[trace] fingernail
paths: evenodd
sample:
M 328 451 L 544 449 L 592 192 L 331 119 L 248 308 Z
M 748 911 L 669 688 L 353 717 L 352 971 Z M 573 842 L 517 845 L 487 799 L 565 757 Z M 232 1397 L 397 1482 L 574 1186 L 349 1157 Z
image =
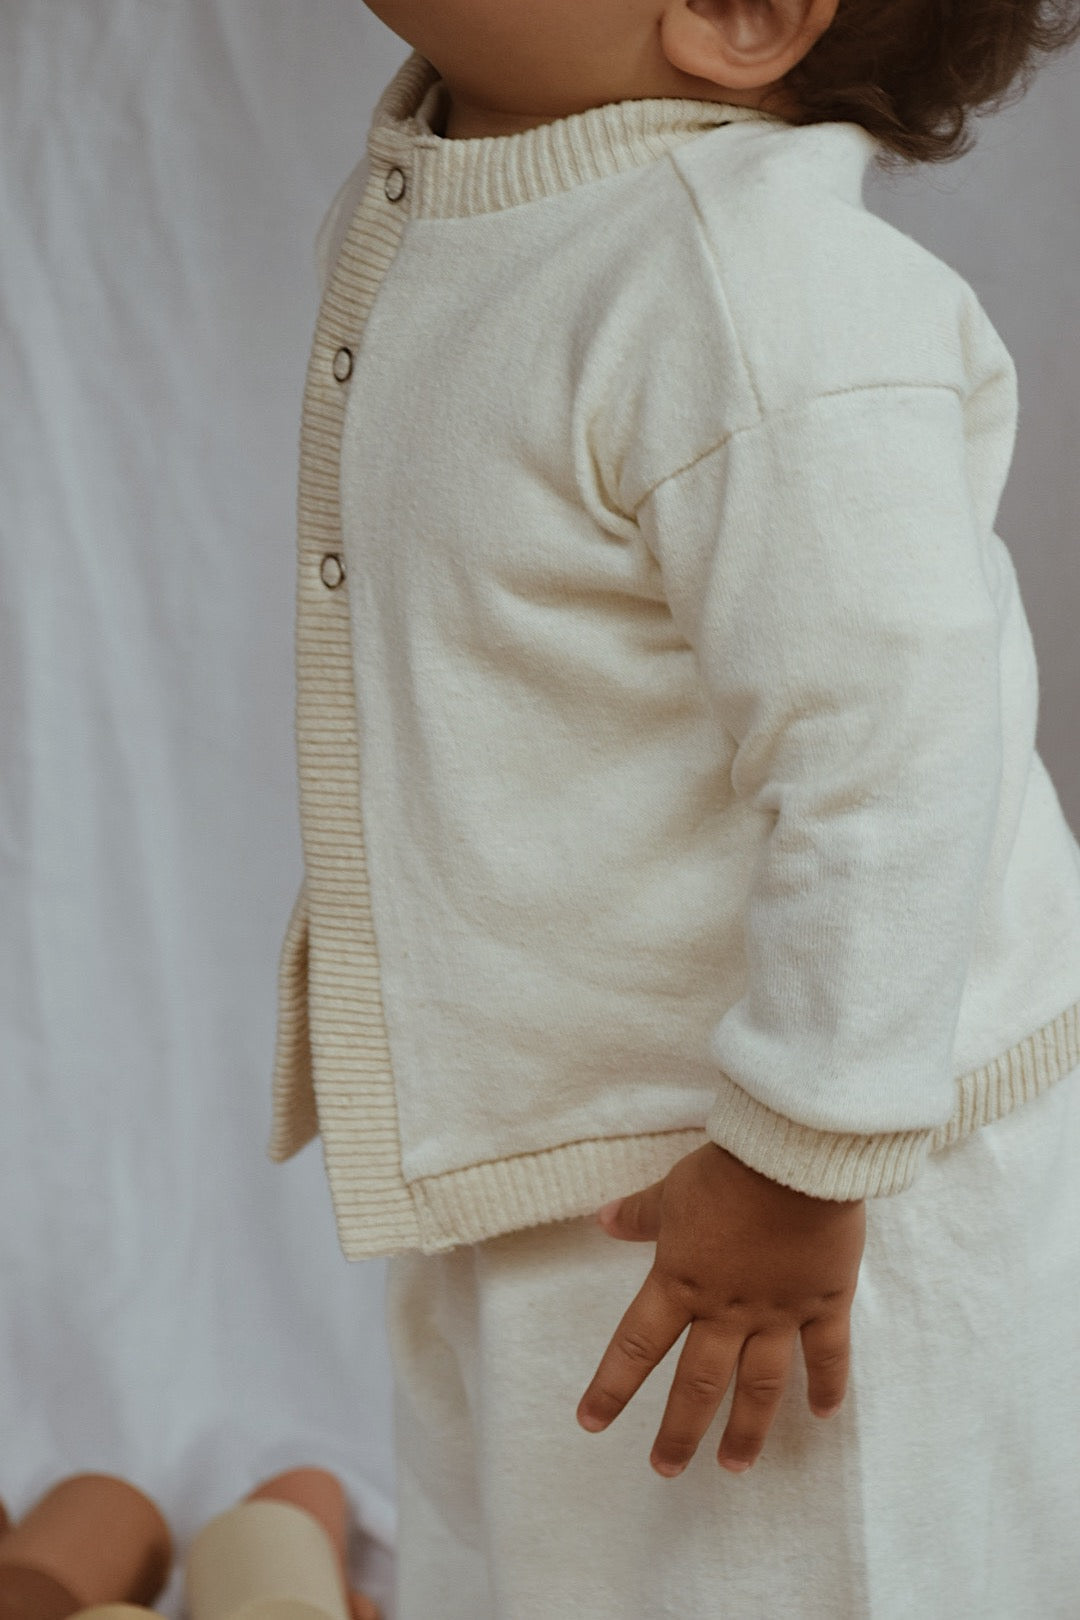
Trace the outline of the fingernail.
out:
M 749 1462 L 721 1459 L 721 1466 L 730 1471 L 740 1473 L 748 1469 L 750 1465 Z
M 591 1432 L 597 1432 L 605 1426 L 603 1420 L 594 1415 L 585 1415 L 578 1418 L 579 1423 L 582 1427 Z
M 618 1210 L 622 1199 L 617 1199 L 606 1204 L 596 1211 L 594 1218 L 600 1224 L 614 1217 Z
M 825 1409 L 812 1408 L 813 1414 L 822 1419 L 827 1419 L 835 1415 L 840 1409 L 840 1404 L 831 1408 Z

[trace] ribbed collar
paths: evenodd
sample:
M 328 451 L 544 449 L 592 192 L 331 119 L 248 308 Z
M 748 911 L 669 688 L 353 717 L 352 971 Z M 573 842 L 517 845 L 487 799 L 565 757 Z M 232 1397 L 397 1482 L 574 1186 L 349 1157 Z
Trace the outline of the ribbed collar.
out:
M 672 148 L 723 124 L 750 120 L 784 124 L 780 117 L 741 105 L 671 98 L 631 100 L 603 105 L 530 130 L 503 136 L 447 140 L 433 130 L 442 91 L 438 70 L 422 56 L 415 52 L 400 69 L 376 106 L 368 147 L 375 162 L 409 164 L 408 207 L 413 217 L 463 217 L 504 209 L 551 196 L 656 160 Z

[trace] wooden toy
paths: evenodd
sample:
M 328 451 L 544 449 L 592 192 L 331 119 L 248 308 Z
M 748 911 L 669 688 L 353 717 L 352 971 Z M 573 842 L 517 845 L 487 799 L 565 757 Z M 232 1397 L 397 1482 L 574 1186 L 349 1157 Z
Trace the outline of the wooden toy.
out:
M 320 1522 L 330 1538 L 338 1558 L 352 1620 L 381 1620 L 381 1613 L 374 1600 L 365 1594 L 347 1587 L 348 1575 L 348 1506 L 343 1486 L 335 1474 L 317 1467 L 301 1466 L 284 1472 L 264 1482 L 248 1495 L 247 1500 L 276 1500 L 288 1502 L 307 1511 Z
M 79 1611 L 71 1620 L 166 1620 L 156 1611 L 144 1606 L 126 1603 L 112 1603 L 93 1606 Z
M 67 1477 L 48 1490 L 19 1522 L 8 1526 L 0 1541 L 0 1620 L 63 1620 L 86 1608 L 119 1602 L 137 1606 L 149 1605 L 165 1585 L 173 1555 L 169 1528 L 153 1501 L 136 1487 L 116 1476 L 88 1473 Z
M 212 1518 L 192 1541 L 185 1565 L 185 1593 L 190 1620 L 351 1620 L 337 1552 L 327 1531 L 309 1512 L 286 1501 L 263 1499 L 243 1502 Z

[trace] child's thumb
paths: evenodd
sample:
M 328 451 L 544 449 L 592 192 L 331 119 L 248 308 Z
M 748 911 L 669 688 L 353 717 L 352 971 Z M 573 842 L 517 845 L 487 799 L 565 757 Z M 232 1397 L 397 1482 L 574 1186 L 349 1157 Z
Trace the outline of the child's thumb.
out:
M 609 1235 L 629 1241 L 655 1241 L 659 1237 L 661 1198 L 664 1184 L 663 1179 L 638 1192 L 610 1202 L 596 1212 L 595 1219 Z

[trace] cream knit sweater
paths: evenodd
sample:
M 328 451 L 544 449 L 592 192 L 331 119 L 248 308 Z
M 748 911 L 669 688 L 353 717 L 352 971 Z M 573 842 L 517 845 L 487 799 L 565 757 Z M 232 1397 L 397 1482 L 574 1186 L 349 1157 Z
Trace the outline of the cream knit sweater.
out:
M 298 741 L 305 876 L 281 954 L 271 1158 L 284 1161 L 320 1132 L 342 1247 L 348 1259 L 418 1247 L 427 1252 L 583 1212 L 653 1181 L 709 1137 L 775 1180 L 826 1198 L 892 1195 L 912 1185 L 926 1156 L 1029 1100 L 1080 1062 L 1080 854 L 1035 746 L 1038 688 L 1034 651 L 1010 556 L 993 528 L 1018 425 L 1015 366 L 968 283 L 860 200 L 873 140 L 854 123 L 798 128 L 744 107 L 661 99 L 604 106 L 519 135 L 456 142 L 438 135 L 444 93 L 430 64 L 414 55 L 380 101 L 365 158 L 341 188 L 318 236 L 325 283 L 304 394 L 299 496 Z

